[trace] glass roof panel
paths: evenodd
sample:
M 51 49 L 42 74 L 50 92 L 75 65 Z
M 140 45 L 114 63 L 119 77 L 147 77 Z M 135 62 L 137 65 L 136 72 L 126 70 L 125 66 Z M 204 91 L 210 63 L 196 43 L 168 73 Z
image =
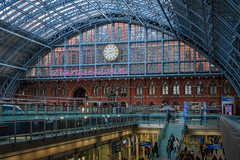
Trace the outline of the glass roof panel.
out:
M 111 13 L 119 13 L 121 14 L 125 12 L 125 15 L 130 14 L 138 16 L 137 19 L 146 17 L 152 20 L 168 25 L 161 11 L 159 6 L 156 1 L 138 0 L 126 1 L 126 3 L 118 0 L 114 1 L 110 0 L 88 0 L 90 1 L 82 0 L 69 1 L 49 0 L 30 0 L 26 1 L 17 1 L 10 6 L 6 7 L 0 11 L 0 19 L 11 24 L 14 28 L 19 27 L 20 29 L 34 33 L 38 33 L 38 37 L 47 38 L 54 33 L 53 30 L 58 32 L 62 29 L 72 26 L 72 23 L 77 23 L 87 18 L 93 18 L 98 15 L 103 15 L 104 17 L 111 18 Z M 125 18 L 128 19 L 128 17 Z

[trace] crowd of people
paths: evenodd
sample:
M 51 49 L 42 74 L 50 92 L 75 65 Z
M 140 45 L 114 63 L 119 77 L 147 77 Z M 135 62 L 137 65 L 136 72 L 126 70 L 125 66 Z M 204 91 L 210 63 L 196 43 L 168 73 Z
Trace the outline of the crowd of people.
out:
M 215 154 L 216 153 L 215 155 L 213 152 L 215 150 L 211 149 L 208 149 L 207 146 L 201 147 L 200 145 L 201 158 L 200 155 L 196 155 L 195 157 L 194 153 L 192 153 L 186 146 L 183 151 L 182 149 L 180 152 L 180 160 L 223 160 L 223 159 L 220 155 L 218 159 L 217 157 L 217 148 L 216 150 Z

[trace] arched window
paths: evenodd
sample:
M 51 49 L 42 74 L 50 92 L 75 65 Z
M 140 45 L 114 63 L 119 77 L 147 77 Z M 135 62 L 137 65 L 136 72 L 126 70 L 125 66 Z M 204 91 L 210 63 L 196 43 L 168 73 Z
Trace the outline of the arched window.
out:
M 40 85 L 38 83 L 36 90 L 36 96 L 41 96 L 41 92 Z
M 102 91 L 102 93 L 105 97 L 107 94 L 107 84 L 105 84 L 107 83 L 103 84 Z
M 204 92 L 204 90 L 202 82 L 200 82 L 202 81 L 198 82 L 197 89 L 197 95 L 203 94 Z
M 230 87 L 230 83 L 226 80 L 225 79 L 223 86 L 223 94 L 226 95 L 230 95 L 230 89 L 231 91 Z
M 139 83 L 137 83 L 136 88 L 136 95 L 142 95 L 143 91 L 142 89 L 142 85 Z
M 215 81 L 212 81 L 209 86 L 209 94 L 217 94 L 217 87 Z
M 94 96 L 98 96 L 99 94 L 99 89 L 97 84 L 93 84 L 92 89 L 92 95 Z
M 187 95 L 191 94 L 191 85 L 188 81 L 185 85 L 185 94 L 189 94 Z
M 126 107 L 126 103 L 125 102 L 121 102 L 121 107 Z
M 58 96 L 58 87 L 55 83 L 52 88 L 52 96 Z
M 168 94 L 168 86 L 166 82 L 164 82 L 162 86 L 162 94 Z
M 43 85 L 42 90 L 42 94 L 43 96 L 47 96 L 47 89 L 45 85 Z
M 152 81 L 149 85 L 149 95 L 155 95 L 155 85 Z
M 124 82 L 123 84 L 122 82 L 120 90 L 121 97 L 126 97 L 127 93 L 127 88 Z
M 117 84 L 118 83 L 113 83 L 112 88 L 112 90 L 115 94 L 117 97 L 119 94 L 119 88 Z
M 62 96 L 67 96 L 67 93 L 68 89 L 66 84 L 65 82 L 62 86 Z
M 35 95 L 36 93 L 36 89 L 32 84 L 29 89 L 30 91 L 30 95 Z
M 173 88 L 173 94 L 180 94 L 180 87 L 178 82 L 175 82 Z

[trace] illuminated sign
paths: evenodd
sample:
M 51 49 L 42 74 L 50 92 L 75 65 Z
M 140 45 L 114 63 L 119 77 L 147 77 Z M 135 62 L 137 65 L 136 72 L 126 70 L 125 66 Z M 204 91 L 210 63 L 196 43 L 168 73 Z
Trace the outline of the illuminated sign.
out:
M 62 76 L 67 75 L 65 76 L 77 75 L 78 77 L 78 81 L 81 80 L 79 79 L 85 75 L 93 75 L 98 74 L 96 75 L 101 75 L 114 74 L 112 75 L 121 74 L 128 73 L 127 69 L 125 68 L 120 68 L 118 71 L 110 70 L 111 71 L 97 72 L 93 70 L 85 72 L 81 72 L 77 70 L 73 70 L 72 72 L 63 72 L 62 69 L 59 69 L 53 70 L 53 74 L 50 76 Z
M 232 115 L 232 105 L 225 105 L 225 114 L 230 115 Z

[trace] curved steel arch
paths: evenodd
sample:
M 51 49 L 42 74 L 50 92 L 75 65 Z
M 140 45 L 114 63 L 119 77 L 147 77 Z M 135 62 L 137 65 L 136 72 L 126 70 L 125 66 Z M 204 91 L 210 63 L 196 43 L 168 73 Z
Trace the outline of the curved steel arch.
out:
M 39 38 L 45 41 L 48 45 L 52 45 L 64 38 L 80 30 L 96 24 L 104 23 L 109 20 L 126 22 L 147 25 L 161 31 L 162 28 L 172 35 L 173 31 L 169 26 L 172 25 L 177 34 L 178 38 L 187 44 L 198 49 L 203 54 L 214 64 L 220 69 L 231 83 L 240 98 L 240 75 L 239 71 L 240 61 L 240 7 L 232 0 L 181 0 L 177 1 L 167 0 L 159 0 L 160 4 L 165 8 L 162 12 L 156 0 L 151 1 L 149 0 L 144 1 L 128 0 L 129 1 L 122 0 L 118 1 L 114 0 L 110 3 L 100 0 L 77 1 L 67 0 L 55 2 L 50 0 L 43 3 L 39 0 L 35 1 L 25 1 L 9 0 L 0 2 L 0 12 L 15 4 L 22 5 L 26 3 L 25 9 L 28 6 L 34 6 L 34 9 L 24 12 L 30 16 L 16 23 L 21 13 L 9 14 L 14 11 L 14 7 L 9 9 L 9 12 L 4 12 L 1 16 L 10 14 L 12 19 L 12 25 L 8 27 L 12 30 L 18 29 L 25 32 L 28 31 L 30 37 L 34 38 Z M 67 14 L 66 8 L 73 12 L 68 16 L 80 18 L 76 21 L 72 20 L 68 21 L 61 16 L 53 15 L 62 11 L 62 15 Z M 44 10 L 46 15 L 51 15 L 47 18 L 37 20 L 41 15 L 39 12 L 35 11 L 38 7 Z M 27 64 L 31 63 L 34 58 L 34 54 L 28 58 Z M 53 35 L 39 36 L 50 32 L 54 29 Z M 23 50 L 21 54 L 27 57 L 26 51 Z M 20 44 L 15 50 L 22 50 Z M 35 49 L 39 51 L 39 46 L 35 44 Z M 166 13 L 166 17 L 162 17 L 164 10 Z M 31 31 L 36 28 L 36 32 Z M 66 25 L 67 21 L 71 23 Z M 21 62 L 21 65 L 27 66 Z M 17 80 L 20 77 L 12 79 Z M 25 20 L 29 21 L 24 24 Z M 61 7 L 65 5 L 67 8 Z M 39 26 L 32 27 L 37 24 Z M 169 18 L 169 23 L 166 22 Z M 5 19 L 0 17 L 3 21 Z M 49 26 L 45 24 L 50 23 Z M 6 44 L 1 46 L 3 48 Z M 27 27 L 27 30 L 23 30 Z M 42 52 L 36 52 L 40 54 Z
M 144 17 L 151 18 L 163 24 L 167 25 L 168 23 L 164 17 L 163 12 L 159 7 L 155 1 L 135 0 L 128 1 L 124 0 L 120 1 L 115 1 L 111 3 L 111 1 L 92 0 L 80 1 L 65 0 L 63 1 L 53 1 L 49 0 L 43 1 L 39 0 L 31 1 L 30 0 L 24 1 L 15 1 L 11 0 L 6 2 L 0 7 L 1 11 L 0 18 L 4 21 L 9 23 L 12 27 L 21 29 L 31 33 L 35 36 L 45 39 L 49 37 L 46 33 L 50 34 L 50 31 L 54 34 L 65 28 L 71 28 L 77 30 L 72 25 L 84 19 L 90 19 L 95 16 L 102 15 L 109 20 L 111 17 L 106 16 L 117 13 L 119 14 L 123 13 L 127 17 L 131 15 L 135 16 L 138 21 L 145 25 L 140 18 Z M 171 4 L 166 2 L 162 3 L 166 6 Z M 170 11 L 169 13 L 166 9 L 165 11 L 170 15 Z
M 102 24 L 109 22 L 104 16 L 100 15 L 101 16 L 94 17 L 94 20 L 96 21 L 90 22 L 89 23 L 89 19 L 84 20 L 74 25 L 79 31 L 90 27 L 95 25 Z M 70 28 L 65 28 L 67 29 L 63 30 L 57 34 L 53 35 L 53 36 L 48 38 L 47 40 L 48 44 L 52 45 L 55 44 L 64 38 L 77 32 L 75 32 L 75 31 Z M 146 22 L 145 22 L 148 27 L 158 30 L 163 31 L 174 37 L 174 35 L 171 31 L 170 27 L 165 25 L 159 25 L 159 23 L 150 19 L 145 19 Z M 117 14 L 114 14 L 112 18 L 111 16 L 111 21 L 114 22 L 119 22 L 132 23 L 140 25 L 142 24 L 133 16 L 129 16 L 128 19 L 127 19 L 121 15 Z

